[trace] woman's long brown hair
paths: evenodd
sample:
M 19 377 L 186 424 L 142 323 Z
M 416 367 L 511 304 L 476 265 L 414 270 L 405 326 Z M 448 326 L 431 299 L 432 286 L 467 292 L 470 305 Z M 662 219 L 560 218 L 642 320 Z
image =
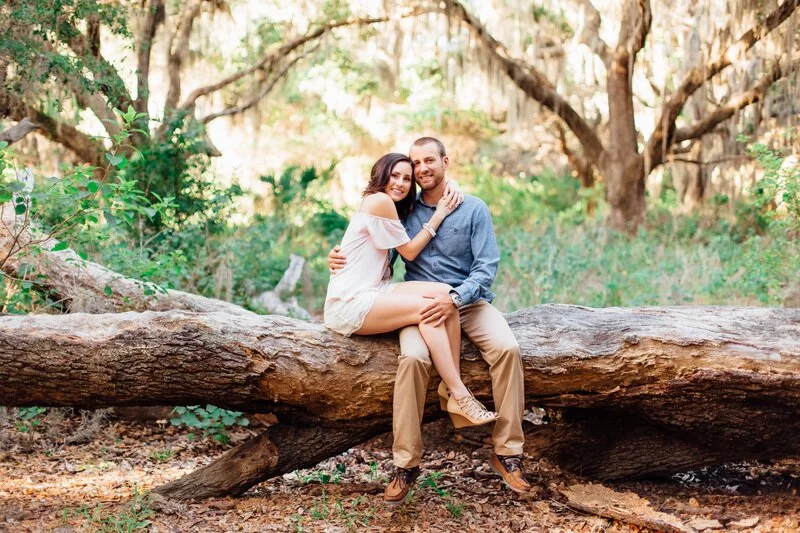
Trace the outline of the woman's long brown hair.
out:
M 403 154 L 397 153 L 388 153 L 378 159 L 371 169 L 369 183 L 361 195 L 364 196 L 378 192 L 384 192 L 394 168 L 399 162 L 406 162 L 414 168 L 410 158 Z M 412 211 L 416 195 L 416 185 L 412 174 L 411 186 L 408 195 L 398 202 L 395 203 L 399 218 L 404 221 Z

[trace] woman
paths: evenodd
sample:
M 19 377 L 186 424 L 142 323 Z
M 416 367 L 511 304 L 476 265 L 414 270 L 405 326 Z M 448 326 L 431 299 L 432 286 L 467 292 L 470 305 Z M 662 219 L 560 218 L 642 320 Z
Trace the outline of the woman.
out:
M 422 322 L 421 313 L 430 303 L 426 296 L 449 292 L 452 288 L 446 284 L 429 282 L 391 283 L 387 252 L 393 248 L 406 259 L 413 261 L 422 249 L 433 239 L 440 224 L 455 208 L 448 208 L 448 194 L 440 200 L 434 214 L 413 239 L 409 238 L 401 222 L 413 207 L 416 195 L 411 160 L 403 154 L 392 153 L 383 156 L 373 166 L 369 183 L 363 194 L 363 200 L 359 211 L 350 222 L 340 246 L 349 259 L 345 267 L 331 276 L 325 303 L 324 315 L 326 327 L 346 336 L 386 333 L 410 325 L 417 325 L 430 351 L 433 363 L 449 391 L 449 396 L 440 387 L 440 395 L 448 399 L 442 402 L 456 427 L 485 424 L 498 418 L 473 397 L 461 380 L 459 371 L 460 327 L 458 314 L 433 322 Z

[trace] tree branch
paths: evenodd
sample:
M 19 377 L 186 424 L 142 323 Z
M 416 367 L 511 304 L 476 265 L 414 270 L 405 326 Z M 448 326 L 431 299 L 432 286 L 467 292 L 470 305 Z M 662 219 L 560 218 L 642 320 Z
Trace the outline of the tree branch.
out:
M 90 93 L 83 89 L 78 81 L 70 77 L 65 76 L 61 79 L 65 86 L 71 90 L 75 96 L 79 106 L 91 110 L 97 117 L 110 137 L 113 137 L 120 133 L 121 129 L 117 117 L 102 96 L 97 93 Z
M 581 184 L 585 187 L 591 187 L 594 183 L 593 167 L 590 161 L 575 152 L 569 148 L 564 129 L 561 123 L 557 123 L 557 127 L 560 144 L 562 151 L 566 156 L 570 164 L 575 170 L 580 178 Z
M 14 126 L 1 133 L 0 131 L 0 142 L 6 142 L 10 145 L 22 139 L 31 132 L 41 128 L 40 126 L 26 117 L 21 120 Z
M 689 97 L 705 83 L 740 57 L 766 35 L 783 23 L 797 8 L 800 4 L 800 0 L 787 0 L 768 16 L 764 21 L 745 32 L 738 40 L 719 53 L 716 58 L 704 65 L 699 65 L 688 72 L 672 97 L 664 106 L 657 122 L 657 126 L 647 143 L 645 154 L 647 168 L 653 168 L 662 162 L 669 148 L 675 141 L 676 120 Z
M 13 120 L 22 121 L 27 118 L 39 127 L 45 136 L 71 150 L 83 161 L 95 167 L 102 167 L 105 150 L 101 143 L 72 126 L 59 122 L 25 102 L 18 96 L 7 91 L 0 90 L 0 109 L 7 113 Z
M 343 26 L 364 25 L 370 25 L 391 20 L 394 17 L 384 16 L 386 17 L 352 18 L 330 22 L 283 45 L 275 51 L 266 53 L 252 65 L 236 72 L 214 83 L 195 89 L 179 107 L 183 110 L 187 110 L 194 106 L 198 98 L 219 90 L 231 84 L 248 75 L 275 63 L 279 60 L 298 48 L 311 41 L 319 38 L 329 31 Z M 399 16 L 401 18 L 406 18 L 432 12 L 434 9 L 414 9 Z
M 186 5 L 176 28 L 175 32 L 170 40 L 168 64 L 169 84 L 165 106 L 165 119 L 169 111 L 175 109 L 180 98 L 181 88 L 181 73 L 183 62 L 189 49 L 189 40 L 195 19 L 200 14 L 201 6 L 201 0 L 190 0 Z
M 599 35 L 599 30 L 601 23 L 601 17 L 599 12 L 590 0 L 579 0 L 578 4 L 583 7 L 584 20 L 583 21 L 583 26 L 578 36 L 580 42 L 586 45 L 601 59 L 604 64 L 608 68 L 610 60 L 610 54 L 608 45 Z
M 562 119 L 577 137 L 583 146 L 589 158 L 597 164 L 601 164 L 608 157 L 606 151 L 595 131 L 556 90 L 554 86 L 535 68 L 512 56 L 509 50 L 500 42 L 490 35 L 483 25 L 457 0 L 446 0 L 446 4 L 468 27 L 475 34 L 479 41 L 503 67 L 511 80 L 530 98 L 536 101 Z
M 270 93 L 280 79 L 284 77 L 291 67 L 301 59 L 318 49 L 318 45 L 305 53 L 297 56 L 288 63 L 254 96 L 249 100 L 243 104 L 236 106 L 232 106 L 218 112 L 210 114 L 200 119 L 201 124 L 206 124 L 214 120 L 223 116 L 228 116 L 241 113 L 253 107 L 267 95 Z
M 734 155 L 706 161 L 694 159 L 678 157 L 669 157 L 669 163 L 677 162 L 698 165 L 698 166 L 715 165 L 734 160 L 739 160 L 743 159 L 752 160 L 752 157 L 744 154 L 734 154 Z
M 137 95 L 133 105 L 136 111 L 142 113 L 146 113 L 148 104 L 149 94 L 149 77 L 151 53 L 153 40 L 158 27 L 164 21 L 165 15 L 165 8 L 163 0 L 154 0 L 148 5 L 137 47 Z
M 621 39 L 619 44 L 625 44 L 630 54 L 631 61 L 635 61 L 635 57 L 644 45 L 652 23 L 652 14 L 649 0 L 638 0 L 638 9 L 624 9 L 623 21 L 621 29 L 621 38 L 623 31 L 629 31 L 624 41 Z M 636 19 L 631 19 L 634 15 Z
M 785 72 L 790 71 L 791 67 L 783 69 L 777 61 L 767 74 L 762 77 L 755 87 L 731 98 L 727 104 L 719 107 L 708 115 L 702 118 L 690 126 L 685 128 L 676 129 L 674 136 L 674 142 L 679 143 L 687 140 L 699 138 L 714 130 L 720 123 L 730 118 L 739 110 L 763 99 L 769 87 L 783 76 Z M 798 60 L 796 57 L 792 64 L 796 64 Z
M 100 53 L 101 38 L 100 34 L 101 28 L 99 16 L 96 14 L 92 14 L 87 17 L 87 36 L 89 47 L 89 52 L 93 57 L 98 58 Z

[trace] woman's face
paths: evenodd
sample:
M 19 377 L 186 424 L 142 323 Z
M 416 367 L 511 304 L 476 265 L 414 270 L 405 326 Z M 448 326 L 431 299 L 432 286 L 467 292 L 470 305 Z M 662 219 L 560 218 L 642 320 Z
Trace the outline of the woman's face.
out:
M 393 168 L 388 183 L 383 191 L 390 196 L 394 202 L 399 202 L 407 196 L 411 188 L 412 180 L 412 168 L 409 162 L 400 161 Z

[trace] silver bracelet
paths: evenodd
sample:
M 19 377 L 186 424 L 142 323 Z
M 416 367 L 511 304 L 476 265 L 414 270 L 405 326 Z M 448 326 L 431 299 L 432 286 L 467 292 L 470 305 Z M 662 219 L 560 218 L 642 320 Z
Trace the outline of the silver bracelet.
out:
M 427 230 L 430 234 L 432 238 L 436 236 L 436 233 L 430 225 L 427 222 L 422 225 L 423 229 Z

